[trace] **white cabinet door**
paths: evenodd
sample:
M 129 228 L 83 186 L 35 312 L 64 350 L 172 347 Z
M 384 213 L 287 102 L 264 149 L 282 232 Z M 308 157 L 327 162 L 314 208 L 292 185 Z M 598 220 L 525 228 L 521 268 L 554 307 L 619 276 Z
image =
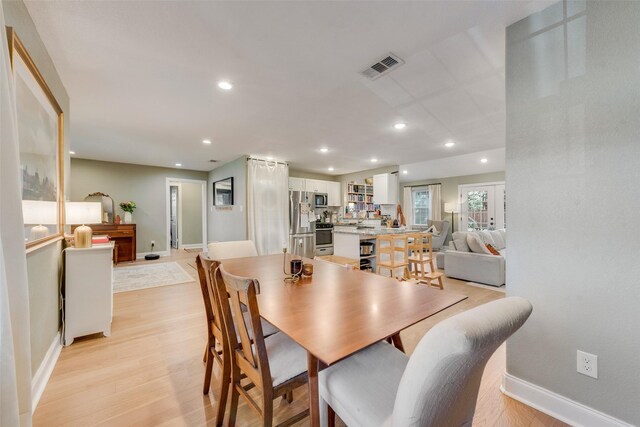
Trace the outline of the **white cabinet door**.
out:
M 309 192 L 320 193 L 327 193 L 327 181 L 318 180 L 310 179 L 306 179 L 305 190 Z
M 373 203 L 384 205 L 393 205 L 397 204 L 398 198 L 398 187 L 397 176 L 394 174 L 379 174 L 373 176 Z
M 341 183 L 339 182 L 327 182 L 328 206 L 342 206 Z
M 317 192 L 317 189 L 316 180 L 310 179 L 305 179 L 305 191 L 310 192 Z
M 305 191 L 305 179 L 301 178 L 290 177 L 289 180 L 289 190 L 298 191 Z
M 319 180 L 315 180 L 315 185 L 316 189 L 315 192 L 320 193 L 328 193 L 328 186 L 329 182 L 327 181 Z

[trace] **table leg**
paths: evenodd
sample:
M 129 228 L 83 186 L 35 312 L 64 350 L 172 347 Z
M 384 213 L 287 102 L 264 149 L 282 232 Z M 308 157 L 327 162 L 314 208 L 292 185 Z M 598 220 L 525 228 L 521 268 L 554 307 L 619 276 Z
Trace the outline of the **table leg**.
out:
M 309 408 L 310 427 L 320 427 L 319 400 L 318 377 L 318 360 L 315 356 L 308 352 L 307 354 L 308 370 L 308 386 Z

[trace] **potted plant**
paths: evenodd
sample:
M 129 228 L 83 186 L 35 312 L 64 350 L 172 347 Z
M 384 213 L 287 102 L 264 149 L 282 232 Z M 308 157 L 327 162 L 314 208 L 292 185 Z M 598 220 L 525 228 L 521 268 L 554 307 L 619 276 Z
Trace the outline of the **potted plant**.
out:
M 121 209 L 125 212 L 124 218 L 124 222 L 125 224 L 129 224 L 133 223 L 132 215 L 133 211 L 137 208 L 135 201 L 127 201 L 125 202 L 121 202 L 119 205 Z

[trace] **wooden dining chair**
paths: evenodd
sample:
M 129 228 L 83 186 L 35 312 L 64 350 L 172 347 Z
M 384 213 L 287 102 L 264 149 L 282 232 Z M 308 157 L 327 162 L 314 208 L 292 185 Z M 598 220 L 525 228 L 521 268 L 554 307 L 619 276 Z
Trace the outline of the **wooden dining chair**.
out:
M 207 341 L 204 360 L 206 363 L 203 390 L 204 395 L 209 393 L 214 360 L 219 364 L 221 369 L 220 384 L 221 393 L 218 399 L 218 407 L 216 412 L 215 425 L 218 426 L 222 425 L 228 394 L 228 389 L 231 377 L 231 362 L 228 351 L 225 352 L 225 344 L 226 336 L 223 332 L 223 328 L 220 305 L 213 285 L 211 272 L 217 269 L 219 262 L 208 258 L 201 254 L 196 257 L 196 263 L 205 309 L 207 321 Z
M 407 235 L 381 235 L 376 238 L 376 271 L 378 275 L 383 271 L 388 272 L 391 277 L 395 277 L 394 274 L 398 269 L 402 269 L 402 278 L 409 278 L 408 247 L 408 239 Z
M 433 250 L 433 235 L 430 233 L 415 233 L 408 236 L 410 240 L 408 245 L 410 253 L 408 260 L 410 267 L 410 277 L 416 279 L 420 282 L 443 290 L 443 273 L 439 272 L 435 269 Z M 430 271 L 425 271 L 428 265 Z
M 481 379 L 487 361 L 501 344 L 524 324 L 532 310 L 531 304 L 521 297 L 509 297 L 482 305 L 447 319 L 434 326 L 420 341 L 410 358 L 386 343 L 378 343 L 339 362 L 319 372 L 319 389 L 321 400 L 321 418 L 325 418 L 329 426 L 334 426 L 336 413 L 347 426 L 427 426 L 450 427 L 471 426 Z
M 231 346 L 232 359 L 231 368 L 232 372 L 229 426 L 235 425 L 239 396 L 243 397 L 247 402 L 261 417 L 263 426 L 273 426 L 273 400 L 281 396 L 290 395 L 294 389 L 307 384 L 307 356 L 306 351 L 283 333 L 278 333 L 268 337 L 264 337 L 256 295 L 261 291 L 258 280 L 231 275 L 224 270 L 224 265 L 220 265 L 217 270 L 215 283 L 218 294 L 228 293 L 230 297 L 221 303 L 224 327 L 227 335 L 227 341 Z M 241 385 L 242 373 L 261 391 L 262 405 L 257 403 Z M 308 409 L 283 422 L 278 426 L 289 426 L 305 418 L 309 413 Z M 242 304 L 248 308 L 249 317 L 242 316 Z M 253 342 L 249 337 L 253 335 Z
M 205 309 L 207 321 L 207 341 L 203 360 L 206 364 L 203 388 L 203 394 L 209 394 L 214 360 L 218 363 L 221 369 L 220 384 L 221 393 L 219 397 L 215 422 L 216 426 L 222 425 L 231 377 L 231 363 L 229 350 L 225 350 L 226 335 L 223 331 L 223 327 L 220 302 L 215 287 L 215 272 L 221 262 L 209 258 L 201 253 L 196 258 L 196 263 Z M 261 321 L 265 336 L 270 336 L 278 332 L 277 328 L 265 321 Z M 248 318 L 249 313 L 244 311 L 243 316 Z M 225 292 L 225 297 L 229 298 Z

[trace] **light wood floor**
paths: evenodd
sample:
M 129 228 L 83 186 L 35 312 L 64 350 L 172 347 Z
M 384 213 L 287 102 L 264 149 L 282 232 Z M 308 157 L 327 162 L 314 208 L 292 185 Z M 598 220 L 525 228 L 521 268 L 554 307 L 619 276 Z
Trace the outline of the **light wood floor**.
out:
M 204 312 L 199 285 L 195 282 L 116 294 L 114 298 L 114 314 L 111 337 L 93 336 L 76 340 L 73 345 L 63 350 L 34 416 L 34 426 L 200 426 L 212 423 L 215 411 L 217 388 L 204 397 L 201 390 L 204 371 L 202 356 L 206 338 Z M 478 399 L 473 426 L 565 426 L 561 422 L 503 395 L 498 388 L 505 365 L 505 350 L 503 345 L 486 366 Z M 412 352 L 420 338 L 436 323 L 461 311 L 503 297 L 502 293 L 467 285 L 461 281 L 445 279 L 445 288 L 469 296 L 467 300 L 401 333 L 408 354 Z M 292 405 L 280 400 L 275 402 L 276 421 L 281 421 L 307 407 L 306 388 L 302 387 L 295 392 Z M 195 278 L 194 259 L 197 254 L 174 250 L 171 258 L 163 258 L 157 262 L 177 261 Z M 241 399 L 237 426 L 255 426 L 259 424 L 254 413 Z M 302 420 L 297 426 L 308 426 L 308 420 Z M 215 376 L 211 384 L 218 384 Z M 216 366 L 214 375 L 220 374 Z

